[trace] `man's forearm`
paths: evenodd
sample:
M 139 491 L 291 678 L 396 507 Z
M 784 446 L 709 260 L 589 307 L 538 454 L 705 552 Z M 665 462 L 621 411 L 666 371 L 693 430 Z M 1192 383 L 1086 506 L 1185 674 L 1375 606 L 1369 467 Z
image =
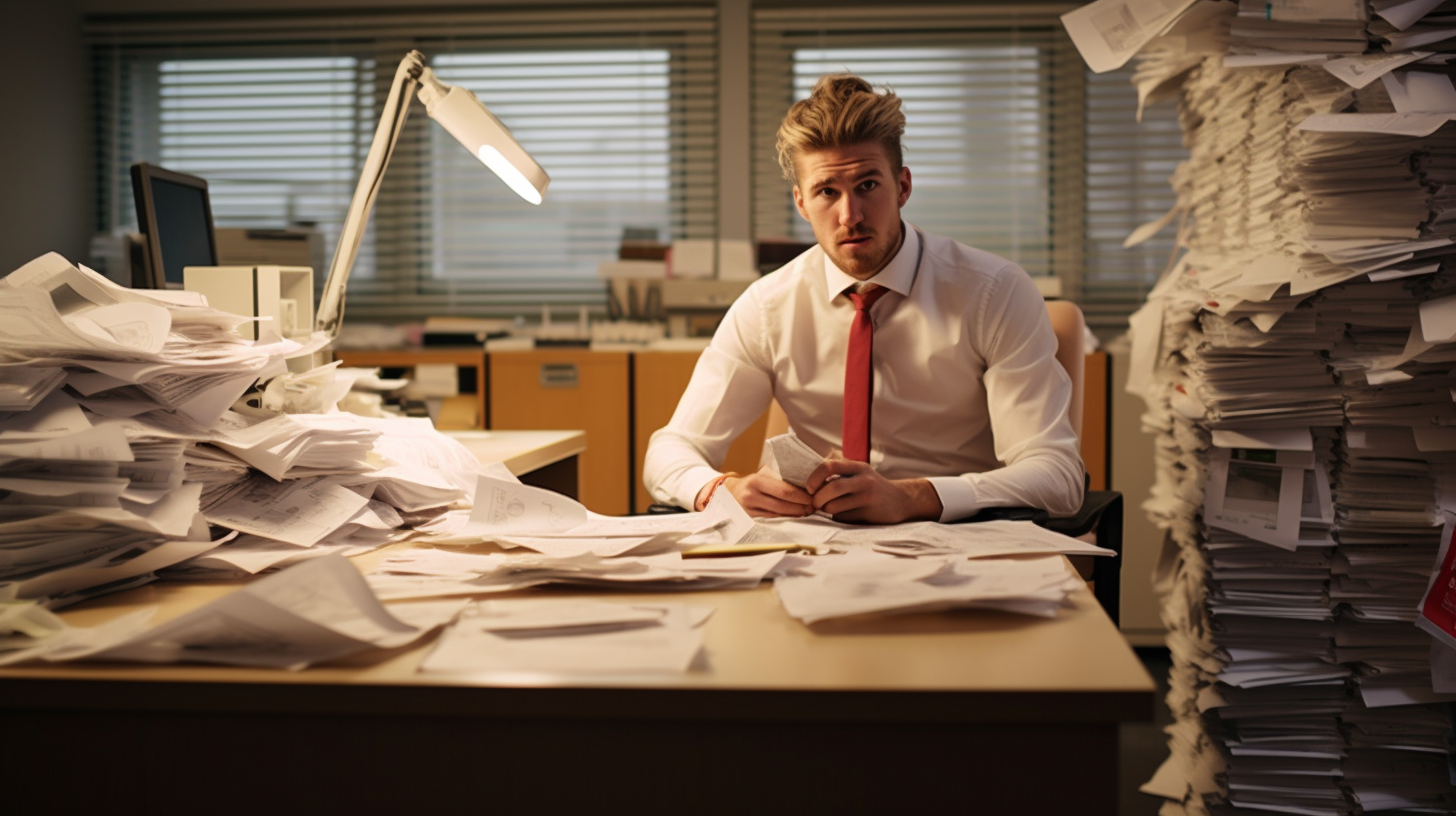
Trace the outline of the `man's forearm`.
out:
M 939 494 L 929 480 L 921 478 L 917 479 L 896 480 L 894 483 L 905 493 L 905 521 L 938 521 L 943 513 L 943 507 Z

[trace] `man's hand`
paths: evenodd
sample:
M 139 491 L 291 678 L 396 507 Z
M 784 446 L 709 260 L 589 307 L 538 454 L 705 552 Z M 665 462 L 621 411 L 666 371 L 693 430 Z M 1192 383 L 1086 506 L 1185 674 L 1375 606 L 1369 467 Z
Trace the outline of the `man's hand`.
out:
M 927 479 L 890 480 L 883 477 L 867 463 L 843 459 L 828 459 L 809 475 L 806 487 L 812 497 L 813 509 L 829 512 L 835 521 L 886 524 L 917 520 L 939 520 L 943 509 L 938 494 Z
M 812 498 L 807 492 L 775 477 L 766 468 L 745 476 L 730 475 L 722 484 L 722 488 L 728 490 L 737 502 L 751 517 L 802 517 L 812 514 L 815 510 Z

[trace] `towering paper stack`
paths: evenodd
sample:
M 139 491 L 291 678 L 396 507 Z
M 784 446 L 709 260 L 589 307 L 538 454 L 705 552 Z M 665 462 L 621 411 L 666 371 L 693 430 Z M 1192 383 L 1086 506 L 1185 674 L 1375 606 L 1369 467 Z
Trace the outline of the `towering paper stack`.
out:
M 1147 429 L 1158 434 L 1156 486 L 1143 507 L 1167 533 L 1164 571 L 1157 576 L 1172 659 L 1170 759 L 1144 790 L 1167 798 L 1162 814 L 1456 812 L 1450 760 L 1451 701 L 1456 699 L 1456 638 L 1418 627 L 1419 609 L 1454 530 L 1456 428 L 1456 183 L 1456 94 L 1446 69 L 1445 49 L 1454 34 L 1440 2 L 1223 3 L 1199 0 L 1183 13 L 1207 34 L 1164 20 L 1142 33 L 1138 83 L 1145 96 L 1176 95 L 1190 157 L 1176 174 L 1184 251 L 1131 322 L 1134 348 L 1130 387 L 1148 400 Z M 1114 42 L 1127 53 L 1138 32 L 1097 30 L 1112 0 L 1104 0 L 1064 19 L 1092 65 L 1102 71 Z M 1151 19 L 1168 4 L 1123 2 L 1130 19 Z M 1175 54 L 1209 53 L 1192 66 Z

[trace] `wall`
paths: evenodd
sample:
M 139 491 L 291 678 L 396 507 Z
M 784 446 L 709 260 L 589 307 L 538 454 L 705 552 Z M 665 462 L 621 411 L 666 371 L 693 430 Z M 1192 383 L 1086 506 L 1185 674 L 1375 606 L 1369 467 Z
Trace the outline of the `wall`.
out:
M 7 6 L 4 26 L 0 28 L 0 53 L 6 54 L 12 77 L 6 92 L 7 126 L 0 131 L 0 276 L 47 251 L 56 251 L 75 259 L 85 259 L 94 220 L 92 144 L 88 62 L 80 31 L 80 13 L 76 0 L 48 0 Z

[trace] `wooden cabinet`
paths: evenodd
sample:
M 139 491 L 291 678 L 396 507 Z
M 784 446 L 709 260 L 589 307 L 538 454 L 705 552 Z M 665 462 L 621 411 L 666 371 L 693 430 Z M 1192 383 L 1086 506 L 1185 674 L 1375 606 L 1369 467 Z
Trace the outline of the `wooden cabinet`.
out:
M 630 355 L 626 353 L 572 349 L 489 353 L 489 383 L 490 427 L 494 430 L 542 430 L 579 429 L 586 432 L 586 448 L 580 456 L 580 500 L 589 510 L 608 515 L 625 515 L 631 513 L 637 471 L 632 461 L 630 406 Z
M 694 351 L 645 351 L 634 354 L 634 496 L 635 512 L 645 512 L 652 500 L 642 482 L 643 465 L 647 446 L 652 433 L 668 423 L 691 377 L 692 372 L 701 353 Z M 721 470 L 748 473 L 758 469 L 767 417 L 766 412 L 733 443 L 724 463 L 715 463 Z

